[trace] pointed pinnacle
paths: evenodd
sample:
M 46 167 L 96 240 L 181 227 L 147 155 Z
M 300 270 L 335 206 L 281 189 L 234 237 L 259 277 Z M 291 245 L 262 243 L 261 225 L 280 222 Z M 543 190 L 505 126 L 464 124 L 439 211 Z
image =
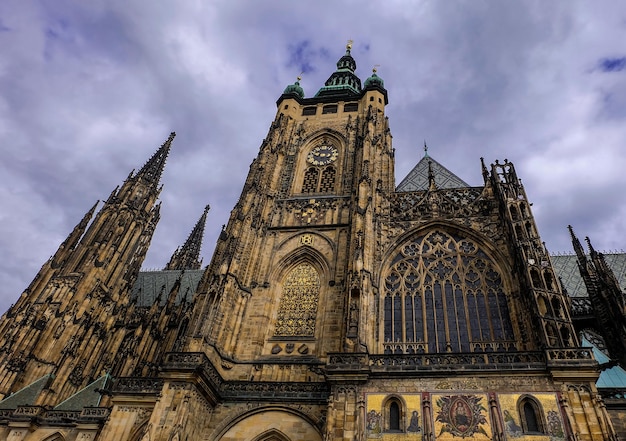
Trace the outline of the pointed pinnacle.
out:
M 592 245 L 589 237 L 587 236 L 586 235 L 585 240 L 588 246 L 589 252 L 590 250 L 590 255 L 592 256 L 596 255 L 596 252 Z
M 171 132 L 168 138 L 155 153 L 146 163 L 137 174 L 138 177 L 141 177 L 155 186 L 159 183 L 172 142 L 176 135 L 175 132 Z
M 578 257 L 579 261 L 582 261 L 586 259 L 585 255 L 584 250 L 579 240 L 576 236 L 571 225 L 568 225 L 568 229 L 570 233 L 574 249 Z
M 100 201 L 101 200 L 97 200 L 90 210 L 86 213 L 81 221 L 77 227 L 78 228 L 84 230 L 91 219 Z
M 436 190 L 437 188 L 435 181 L 435 177 L 434 172 L 432 166 L 432 162 L 430 159 L 428 162 L 428 174 L 429 186 L 429 190 Z
M 206 205 L 203 213 L 196 224 L 183 246 L 176 250 L 172 256 L 169 263 L 166 265 L 165 270 L 174 270 L 199 269 L 201 264 L 199 259 L 208 210 L 210 210 L 210 206 Z

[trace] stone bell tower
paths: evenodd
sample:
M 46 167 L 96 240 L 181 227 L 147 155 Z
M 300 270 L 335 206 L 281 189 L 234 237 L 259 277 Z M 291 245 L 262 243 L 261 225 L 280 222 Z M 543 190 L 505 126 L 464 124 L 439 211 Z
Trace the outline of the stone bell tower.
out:
M 195 336 L 201 336 L 225 354 L 238 359 L 249 360 L 265 357 L 294 361 L 325 358 L 329 352 L 361 350 L 366 340 L 359 320 L 369 312 L 361 300 L 362 293 L 371 289 L 369 274 L 373 273 L 372 251 L 380 234 L 380 224 L 376 220 L 385 206 L 386 196 L 394 191 L 393 151 L 385 107 L 388 101 L 382 80 L 374 72 L 363 85 L 355 73 L 356 66 L 349 44 L 334 72 L 314 97 L 306 99 L 298 81 L 287 87 L 277 102 L 278 111 L 251 169 L 242 193 L 221 236 L 199 301 Z M 270 366 L 257 375 L 274 379 L 278 373 Z

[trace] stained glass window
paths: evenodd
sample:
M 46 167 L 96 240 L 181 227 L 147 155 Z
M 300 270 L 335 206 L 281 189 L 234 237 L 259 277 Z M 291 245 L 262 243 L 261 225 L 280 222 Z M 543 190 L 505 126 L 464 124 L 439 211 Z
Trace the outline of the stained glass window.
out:
M 410 240 L 400 247 L 384 276 L 383 315 L 384 353 L 422 353 L 507 351 L 516 350 L 514 335 L 509 309 L 500 271 L 494 261 L 471 239 L 440 230 L 436 230 Z
M 317 271 L 310 263 L 300 263 L 286 275 L 283 285 L 283 291 L 279 306 L 275 335 L 282 336 L 314 337 L 320 287 L 320 279 Z

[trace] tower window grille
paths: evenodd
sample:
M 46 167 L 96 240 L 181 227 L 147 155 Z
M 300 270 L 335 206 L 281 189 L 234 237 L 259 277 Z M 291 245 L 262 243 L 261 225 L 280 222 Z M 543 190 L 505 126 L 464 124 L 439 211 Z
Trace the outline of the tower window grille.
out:
M 306 170 L 303 183 L 302 190 L 303 193 L 313 193 L 317 192 L 319 177 L 319 173 L 318 169 L 314 167 L 311 167 Z
M 301 263 L 288 273 L 284 281 L 282 297 L 280 301 L 277 318 L 275 336 L 301 337 L 314 337 L 320 287 L 320 279 L 317 271 L 310 263 Z
M 335 191 L 336 171 L 335 166 L 327 166 L 320 171 L 317 167 L 309 167 L 305 173 L 302 188 L 302 193 L 329 193 Z
M 322 172 L 320 184 L 320 192 L 325 193 L 334 191 L 336 171 L 334 167 L 328 165 Z
M 402 245 L 391 262 L 384 279 L 383 314 L 384 352 L 389 354 L 506 351 L 516 350 L 513 328 L 503 282 L 497 265 L 473 240 L 439 230 L 435 230 L 412 239 Z

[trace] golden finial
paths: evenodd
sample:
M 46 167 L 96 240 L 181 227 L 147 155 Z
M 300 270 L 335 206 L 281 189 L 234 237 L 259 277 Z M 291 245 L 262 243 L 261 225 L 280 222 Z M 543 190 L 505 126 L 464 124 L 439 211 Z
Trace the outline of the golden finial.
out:
M 377 72 L 377 68 L 380 67 L 380 64 L 376 64 L 376 66 L 375 64 L 372 70 L 374 74 L 375 73 Z
M 352 49 L 353 41 L 352 39 L 349 39 L 346 46 L 346 50 L 350 51 Z
M 301 73 L 297 76 L 297 81 L 299 82 L 302 78 L 303 72 L 299 72 Z

